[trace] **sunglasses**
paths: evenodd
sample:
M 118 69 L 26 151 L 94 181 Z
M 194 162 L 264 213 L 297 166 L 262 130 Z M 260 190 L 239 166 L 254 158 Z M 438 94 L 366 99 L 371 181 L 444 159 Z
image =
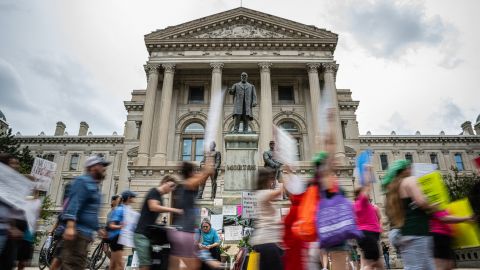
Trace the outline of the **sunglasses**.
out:
M 209 228 L 209 226 L 202 226 L 202 228 Z

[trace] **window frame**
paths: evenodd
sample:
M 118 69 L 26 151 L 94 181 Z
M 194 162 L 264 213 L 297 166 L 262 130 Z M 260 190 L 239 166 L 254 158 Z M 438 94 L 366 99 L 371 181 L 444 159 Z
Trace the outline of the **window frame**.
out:
M 410 153 L 405 153 L 404 157 L 405 159 L 406 160 L 411 162 L 409 163 L 414 163 L 414 159 L 412 154 Z
M 463 160 L 462 154 L 460 153 L 455 153 L 454 156 L 455 165 L 458 171 L 465 171 L 465 164 Z M 458 166 L 460 163 L 461 167 L 461 168 Z M 459 159 L 461 160 L 457 160 L 457 156 Z
M 204 141 L 205 127 L 203 123 L 199 121 L 190 121 L 182 130 L 180 142 L 179 161 L 188 161 L 192 162 L 201 161 L 203 158 L 204 153 L 198 154 L 197 151 L 197 146 L 200 141 L 202 141 L 202 148 L 204 148 Z M 203 130 L 202 132 L 186 132 L 187 128 L 193 124 L 198 124 L 202 126 Z M 185 147 L 184 140 L 190 140 L 190 150 L 189 155 L 185 155 L 184 152 Z M 190 159 L 185 159 L 186 156 L 190 156 Z M 201 157 L 200 160 L 197 160 L 197 157 Z
M 382 171 L 384 171 L 388 169 L 389 165 L 388 155 L 385 153 L 383 153 L 379 155 L 380 163 L 380 167 Z M 385 157 L 385 163 L 386 163 L 384 167 L 384 160 L 382 160 L 382 157 Z
M 278 100 L 278 104 L 286 104 L 290 105 L 292 104 L 296 104 L 295 97 L 295 88 L 293 84 L 288 84 L 283 85 L 279 85 L 277 86 Z M 287 90 L 287 89 L 291 90 L 291 99 L 281 99 L 281 92 Z
M 205 104 L 205 86 L 203 85 L 190 85 L 188 86 L 188 90 L 187 103 L 190 104 Z M 195 89 L 201 89 L 201 94 L 202 99 L 200 100 L 192 100 L 192 90 Z
M 432 152 L 432 153 L 429 154 L 430 162 L 431 164 L 435 164 L 437 165 L 437 169 L 441 168 L 440 167 L 439 161 L 439 157 L 437 153 Z M 433 157 L 434 157 L 436 162 L 434 162 Z
M 291 119 L 285 119 L 278 123 L 278 127 L 280 127 L 289 133 L 296 141 L 297 149 L 297 153 L 296 155 L 299 161 L 301 161 L 304 155 L 303 150 L 303 135 L 297 122 Z M 284 123 L 290 123 L 296 128 L 294 129 L 285 129 L 282 125 L 286 124 Z
M 69 167 L 69 171 L 77 171 L 79 166 L 80 159 L 80 155 L 78 153 L 75 153 L 71 154 L 70 158 Z M 76 158 L 75 167 L 72 166 L 74 158 Z

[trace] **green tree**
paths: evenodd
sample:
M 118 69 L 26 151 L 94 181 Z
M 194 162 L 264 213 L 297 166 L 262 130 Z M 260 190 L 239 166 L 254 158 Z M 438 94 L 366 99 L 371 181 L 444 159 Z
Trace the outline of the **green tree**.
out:
M 461 173 L 459 173 L 458 168 L 452 167 L 449 174 L 444 176 L 446 186 L 447 186 L 451 200 L 453 201 L 464 198 L 472 196 L 472 191 L 475 185 L 480 185 L 480 176 L 474 173 L 469 175 Z
M 0 153 L 7 153 L 13 156 L 19 160 L 20 164 L 20 173 L 25 174 L 29 174 L 31 171 L 33 165 L 34 159 L 28 146 L 22 147 L 19 142 L 14 139 L 14 135 L 12 135 L 12 129 L 8 129 L 8 131 L 0 133 Z

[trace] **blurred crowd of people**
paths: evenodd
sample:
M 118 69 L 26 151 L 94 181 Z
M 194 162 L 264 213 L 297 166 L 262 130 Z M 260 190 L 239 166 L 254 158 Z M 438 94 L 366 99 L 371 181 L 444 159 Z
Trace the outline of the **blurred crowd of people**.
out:
M 374 181 L 368 167 L 365 175 L 367 180 L 354 191 L 354 201 L 348 200 L 339 185 L 335 171 L 336 167 L 334 134 L 327 134 L 323 142 L 324 151 L 317 154 L 313 161 L 315 171 L 313 177 L 306 182 L 295 175 L 293 164 L 284 164 L 282 174 L 271 168 L 259 168 L 256 180 L 256 200 L 257 206 L 253 234 L 250 240 L 251 250 L 243 251 L 243 256 L 236 256 L 235 269 L 262 270 L 301 269 L 390 269 L 390 251 L 394 248 L 405 269 L 452 269 L 454 265 L 454 256 L 452 248 L 452 230 L 449 224 L 474 221 L 473 216 L 456 217 L 428 202 L 411 171 L 411 164 L 405 160 L 397 160 L 389 168 L 381 183 L 385 193 L 385 219 L 389 225 L 382 229 L 382 211 L 372 202 L 371 193 Z M 152 241 L 156 236 L 152 234 L 151 226 L 155 225 L 160 213 L 170 213 L 173 221 L 171 228 L 165 229 L 165 241 L 170 244 L 168 269 L 223 269 L 227 266 L 220 262 L 220 252 L 221 239 L 208 218 L 199 222 L 196 201 L 199 189 L 203 187 L 208 177 L 217 177 L 215 160 L 206 160 L 204 166 L 197 168 L 193 163 L 183 162 L 180 181 L 169 175 L 165 176 L 157 186 L 148 191 L 137 213 L 131 208 L 137 197 L 136 193 L 128 190 L 111 198 L 112 209 L 108 214 L 105 226 L 100 226 L 99 217 L 101 198 L 99 185 L 105 176 L 106 167 L 111 164 L 99 156 L 92 156 L 85 161 L 85 173 L 74 180 L 63 204 L 63 208 L 50 234 L 60 242 L 56 247 L 50 269 L 83 269 L 87 268 L 89 247 L 97 233 L 108 245 L 109 269 L 119 270 L 125 267 L 124 259 L 126 247 L 134 248 L 140 269 L 150 269 L 152 262 Z M 28 215 L 0 201 L 0 258 L 2 269 L 22 269 L 31 258 L 33 250 L 33 238 L 41 202 L 38 198 L 38 193 L 34 190 L 28 200 Z M 281 200 L 283 195 L 291 201 L 290 211 L 282 221 L 278 216 L 274 201 Z M 14 170 L 18 168 L 18 160 L 2 154 L 0 162 Z M 174 207 L 164 205 L 163 197 L 175 191 L 178 200 Z M 382 233 L 387 233 L 392 246 L 381 240 Z M 329 122 L 333 126 L 333 113 L 329 112 Z M 278 180 L 283 182 L 282 188 L 275 188 Z M 328 223 L 339 218 L 342 220 Z

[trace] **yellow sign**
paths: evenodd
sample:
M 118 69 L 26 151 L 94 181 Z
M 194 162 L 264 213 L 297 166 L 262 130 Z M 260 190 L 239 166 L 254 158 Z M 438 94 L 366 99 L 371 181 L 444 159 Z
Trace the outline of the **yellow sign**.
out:
M 465 222 L 461 223 L 455 224 L 452 225 L 454 232 L 454 248 L 467 248 L 476 247 L 480 246 L 480 233 L 479 229 L 478 224 L 471 222 Z M 473 211 L 469 202 L 467 198 L 455 201 L 449 204 L 447 208 L 449 213 L 454 216 L 464 217 L 473 215 Z
M 449 196 L 448 191 L 443 181 L 442 175 L 438 171 L 434 171 L 434 172 L 424 175 L 418 178 L 418 181 L 424 194 L 427 196 L 429 202 L 432 204 L 438 203 L 440 209 L 445 209 L 450 200 Z

